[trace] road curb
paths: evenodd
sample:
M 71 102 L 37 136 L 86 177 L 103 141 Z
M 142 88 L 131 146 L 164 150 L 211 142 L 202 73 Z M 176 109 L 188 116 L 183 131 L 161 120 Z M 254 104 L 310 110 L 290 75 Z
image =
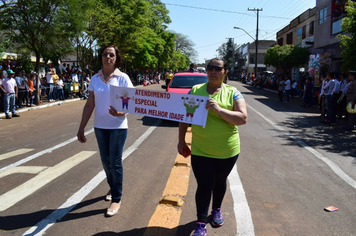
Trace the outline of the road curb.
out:
M 69 99 L 60 101 L 56 101 L 51 103 L 46 103 L 42 105 L 39 105 L 35 107 L 30 107 L 20 108 L 16 110 L 16 113 L 20 113 L 33 110 L 45 108 L 57 105 L 61 105 L 62 104 L 77 101 L 82 99 L 79 98 L 75 98 L 73 99 Z M 0 113 L 0 119 L 4 119 L 6 116 L 4 112 Z

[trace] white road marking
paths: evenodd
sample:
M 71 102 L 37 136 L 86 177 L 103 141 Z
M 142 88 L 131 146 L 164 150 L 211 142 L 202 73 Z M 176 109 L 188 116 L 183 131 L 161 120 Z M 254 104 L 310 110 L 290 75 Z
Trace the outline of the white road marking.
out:
M 233 203 L 236 223 L 237 225 L 237 235 L 249 236 L 253 236 L 255 235 L 254 231 L 254 227 L 251 214 L 245 194 L 242 184 L 237 171 L 236 164 L 235 165 L 228 178 L 231 191 L 233 199 Z
M 68 144 L 72 142 L 77 141 L 77 136 L 55 146 L 42 151 L 30 156 L 19 161 L 4 167 L 0 169 L 0 172 L 20 165 L 32 160 L 44 154 L 49 153 Z M 93 132 L 95 130 L 93 129 L 92 129 L 84 133 L 86 134 L 84 135 L 88 135 L 88 134 Z
M 4 160 L 18 155 L 24 154 L 33 150 L 35 149 L 28 149 L 22 148 L 24 149 L 19 149 L 11 152 L 5 153 L 0 155 L 0 160 Z
M 95 151 L 83 151 L 67 159 L 52 167 L 50 167 L 45 170 L 26 182 L 0 196 L 0 211 L 3 211 L 9 208 L 25 198 L 33 193 L 53 180 L 88 158 L 96 153 Z
M 24 236 L 43 235 L 52 225 L 58 221 L 63 217 L 70 211 L 79 203 L 91 192 L 106 178 L 104 171 L 101 171 L 92 179 L 78 191 L 74 194 L 63 204 L 56 210 L 54 211 L 48 216 L 44 219 L 28 230 L 23 234 Z M 136 150 L 139 146 L 153 131 L 161 122 L 161 120 L 157 120 L 157 122 L 150 127 L 140 138 L 125 151 L 124 151 L 122 159 L 126 159 L 130 154 Z
M 0 178 L 2 178 L 8 175 L 9 175 L 17 173 L 37 174 L 45 169 L 49 168 L 46 166 L 19 166 L 21 167 L 17 167 L 9 169 L 8 169 L 2 172 L 0 172 Z
M 249 105 L 247 105 L 248 108 L 252 110 L 277 129 L 278 130 L 283 132 L 288 136 L 298 143 L 300 146 L 304 148 L 316 157 L 328 165 L 334 173 L 352 187 L 356 189 L 356 181 L 353 179 L 348 175 L 336 164 L 329 159 L 324 156 L 320 153 L 306 144 L 306 143 L 292 135 L 281 127 L 277 125 L 272 121 L 256 110 Z

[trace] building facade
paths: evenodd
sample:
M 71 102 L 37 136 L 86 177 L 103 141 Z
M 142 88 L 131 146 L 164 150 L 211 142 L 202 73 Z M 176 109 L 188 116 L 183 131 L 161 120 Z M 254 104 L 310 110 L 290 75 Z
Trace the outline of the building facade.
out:
M 282 45 L 289 44 L 308 48 L 311 54 L 318 58 L 318 74 L 322 73 L 324 74 L 328 72 L 328 71 L 341 72 L 342 59 L 341 54 L 340 41 L 337 36 L 342 33 L 341 26 L 342 18 L 346 16 L 345 7 L 347 0 L 316 0 L 316 7 L 312 9 L 307 10 L 296 18 L 291 21 L 290 24 L 285 27 L 281 30 L 277 32 L 276 36 L 278 45 Z M 308 71 L 308 64 L 302 70 Z
M 342 32 L 341 28 L 342 18 L 346 17 L 345 6 L 348 0 L 316 0 L 316 15 L 315 36 L 314 47 L 322 52 L 320 54 L 323 61 L 325 61 L 321 67 L 321 73 L 325 73 L 328 71 L 341 72 L 342 60 L 341 54 L 342 50 L 340 47 L 340 41 L 337 36 Z
M 255 67 L 256 47 L 255 42 L 251 43 L 249 43 L 241 45 L 238 49 L 237 52 L 237 67 L 242 71 L 248 73 L 254 73 L 255 71 Z M 268 48 L 272 47 L 276 44 L 276 40 L 258 40 L 258 44 L 257 65 L 257 72 L 259 73 L 268 70 L 274 70 L 274 68 L 268 67 L 264 64 L 264 58 Z

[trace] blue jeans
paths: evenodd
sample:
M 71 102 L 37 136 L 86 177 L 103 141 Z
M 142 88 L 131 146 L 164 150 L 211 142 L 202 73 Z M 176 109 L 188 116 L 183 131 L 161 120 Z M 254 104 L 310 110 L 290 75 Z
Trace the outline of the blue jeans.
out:
M 64 100 L 64 89 L 57 89 L 57 98 L 60 100 Z
M 57 95 L 58 97 L 58 92 L 56 84 L 53 84 L 53 88 L 52 97 L 53 100 L 57 100 L 58 99 Z
M 16 113 L 15 108 L 15 94 L 13 93 L 9 94 L 5 94 L 4 97 L 4 110 L 6 115 L 8 116 L 11 109 L 12 114 L 15 114 Z
M 333 114 L 332 103 L 332 96 L 334 95 L 325 95 L 325 100 L 327 112 L 327 120 L 332 121 Z
M 106 129 L 94 128 L 103 167 L 107 177 L 107 181 L 110 187 L 111 191 L 112 198 L 112 202 L 120 202 L 122 195 L 123 169 L 122 161 L 122 157 L 123 151 L 127 136 L 127 129 Z
M 48 100 L 52 100 L 54 96 L 53 97 L 54 84 L 52 83 L 48 83 L 47 86 L 47 94 Z

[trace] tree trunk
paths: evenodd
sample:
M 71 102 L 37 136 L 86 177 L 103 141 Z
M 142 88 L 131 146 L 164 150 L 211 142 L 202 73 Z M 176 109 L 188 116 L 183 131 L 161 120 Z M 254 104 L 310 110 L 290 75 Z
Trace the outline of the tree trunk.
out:
M 36 76 L 36 80 L 35 97 L 35 104 L 38 105 L 39 105 L 40 101 L 39 85 L 40 77 L 39 73 L 40 63 L 40 53 L 38 52 L 34 53 L 36 54 L 36 63 L 35 70 L 37 74 Z

